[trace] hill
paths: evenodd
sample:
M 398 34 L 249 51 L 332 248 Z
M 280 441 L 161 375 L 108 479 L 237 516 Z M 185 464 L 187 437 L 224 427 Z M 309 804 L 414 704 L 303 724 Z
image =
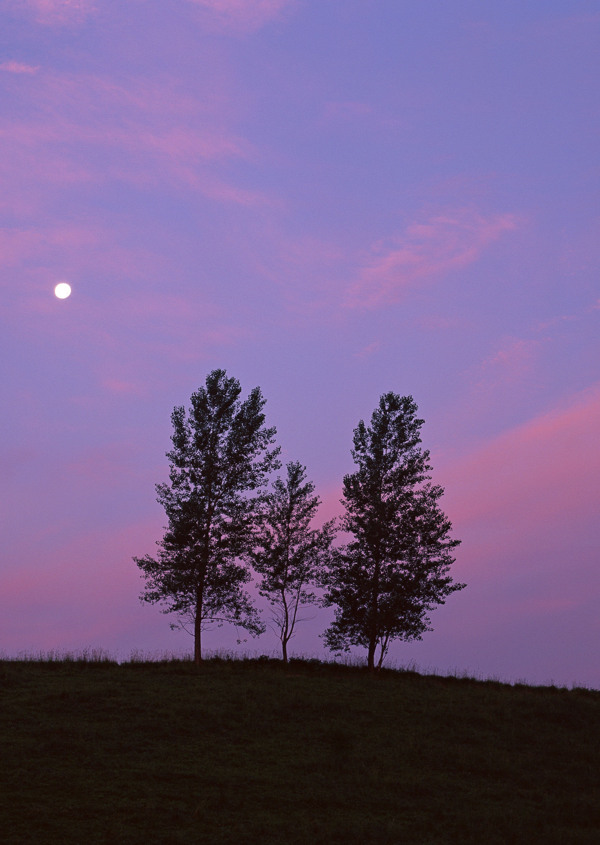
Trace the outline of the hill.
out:
M 261 843 L 478 843 L 597 843 L 600 839 L 600 692 L 515 685 L 387 671 L 374 676 L 359 668 L 305 661 L 256 660 L 210 660 L 197 670 L 188 662 L 1 661 L 0 765 L 0 827 L 3 843 L 117 844 Z

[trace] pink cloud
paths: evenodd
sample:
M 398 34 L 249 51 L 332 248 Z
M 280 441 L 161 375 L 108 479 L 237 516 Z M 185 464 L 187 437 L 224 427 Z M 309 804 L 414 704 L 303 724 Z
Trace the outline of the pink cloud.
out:
M 227 127 L 231 120 L 228 98 L 218 93 L 218 84 L 206 92 L 198 92 L 193 96 L 168 83 L 132 79 L 125 84 L 116 84 L 96 76 L 73 77 L 57 74 L 48 74 L 39 77 L 29 91 L 31 118 L 28 122 L 0 119 L 0 171 L 5 184 L 15 196 L 42 195 L 47 184 L 120 180 L 143 186 L 177 182 L 218 202 L 249 206 L 262 205 L 270 201 L 263 194 L 230 184 L 215 172 L 215 166 L 233 160 L 250 160 L 257 154 L 250 143 Z M 101 164 L 98 154 L 103 151 Z
M 573 397 L 570 402 L 514 428 L 473 449 L 465 458 L 442 466 L 436 461 L 434 477 L 446 490 L 442 503 L 454 526 L 453 535 L 462 540 L 453 569 L 454 578 L 467 582 L 468 587 L 435 613 L 435 632 L 425 642 L 397 650 L 404 660 L 413 658 L 422 666 L 429 662 L 460 666 L 478 672 L 481 667 L 492 667 L 502 677 L 547 683 L 558 674 L 563 684 L 583 679 L 598 684 L 593 651 L 599 633 L 595 601 L 600 589 L 598 500 L 600 407 L 600 383 Z
M 250 158 L 249 145 L 242 139 L 220 131 L 208 129 L 163 128 L 158 121 L 130 114 L 125 121 L 119 121 L 119 127 L 109 123 L 94 125 L 93 119 L 85 123 L 81 116 L 87 112 L 84 106 L 78 118 L 71 121 L 66 115 L 62 118 L 53 118 L 52 122 L 8 125 L 0 129 L 0 138 L 14 146 L 31 150 L 48 144 L 63 145 L 67 148 L 73 144 L 122 148 L 138 154 L 145 151 L 178 161 L 183 160 L 192 164 L 200 160 L 212 160 L 227 158 Z
M 67 25 L 79 23 L 95 10 L 95 0 L 12 0 L 12 6 L 29 11 L 34 15 L 36 22 L 45 25 Z
M 8 126 L 0 127 L 0 174 L 3 184 L 11 191 L 10 201 L 4 196 L 0 197 L 0 204 L 14 211 L 39 209 L 45 187 L 99 181 L 105 176 L 89 166 L 83 166 L 70 159 L 66 150 L 59 146 L 60 136 L 36 126 Z
M 155 150 L 169 157 L 193 162 L 199 159 L 235 158 L 247 157 L 243 142 L 239 139 L 215 134 L 187 130 L 180 127 L 175 129 L 167 130 L 159 134 L 149 132 L 141 137 L 135 139 L 135 145 L 139 144 L 151 150 Z M 120 143 L 126 142 L 130 143 L 133 139 L 129 136 L 119 138 Z
M 373 308 L 398 301 L 402 294 L 407 290 L 477 261 L 484 250 L 505 233 L 516 228 L 518 219 L 510 213 L 487 218 L 476 212 L 468 210 L 460 210 L 455 212 L 435 215 L 423 221 L 410 224 L 402 234 L 388 242 L 380 242 L 374 245 L 370 255 L 366 258 L 355 282 L 348 291 L 345 304 L 349 307 Z
M 137 457 L 136 445 L 119 443 L 109 443 L 101 446 L 87 448 L 78 455 L 77 459 L 64 465 L 64 471 L 71 479 L 74 484 L 78 485 L 82 482 L 96 486 L 101 485 L 109 489 L 113 487 L 120 487 L 125 483 L 131 482 L 131 478 L 135 476 L 135 457 Z
M 278 204 L 276 199 L 263 192 L 241 188 L 218 177 L 207 169 L 200 169 L 185 165 L 172 168 L 179 181 L 209 199 L 222 203 L 250 208 L 251 207 L 261 207 L 274 206 Z
M 506 338 L 502 343 L 499 349 L 481 365 L 483 374 L 479 386 L 487 391 L 493 386 L 497 386 L 498 382 L 505 384 L 513 384 L 521 380 L 532 372 L 537 353 L 540 347 L 540 341 L 528 339 L 514 338 Z
M 14 74 L 22 74 L 31 75 L 36 74 L 39 69 L 39 66 L 32 66 L 12 60 L 11 60 L 0 63 L 0 70 Z
M 381 346 L 381 341 L 375 341 L 362 348 L 356 352 L 354 357 L 361 359 L 369 357 L 376 353 L 380 350 Z
M 229 29 L 248 32 L 253 32 L 281 14 L 285 7 L 290 6 L 290 0 L 188 0 L 210 13 L 217 25 Z
M 102 387 L 109 392 L 117 395 L 126 396 L 137 397 L 141 396 L 143 392 L 138 384 L 131 381 L 126 381 L 118 378 L 110 377 L 102 379 Z
M 563 536 L 576 535 L 579 527 L 586 525 L 588 533 L 597 524 L 598 482 L 600 475 L 600 451 L 598 447 L 598 432 L 600 428 L 600 384 L 574 397 L 569 405 L 544 414 L 499 436 L 489 443 L 482 446 L 446 472 L 447 497 L 451 503 L 454 522 L 485 537 L 486 546 L 496 546 L 494 554 L 502 549 L 517 554 L 524 549 L 523 543 L 544 538 L 544 543 L 557 532 Z M 520 566 L 517 556 L 513 564 Z
M 31 251 L 39 241 L 39 234 L 31 230 L 0 229 L 0 266 L 15 266 L 27 255 L 31 254 Z M 6 276 L 0 276 L 0 284 L 7 286 L 12 283 Z
M 154 551 L 154 536 L 160 536 L 160 522 L 148 521 L 113 527 L 111 531 L 90 530 L 53 548 L 46 541 L 42 564 L 22 566 L 2 574 L 1 609 L 4 626 L 4 637 L 0 647 L 13 654 L 30 649 L 75 648 L 80 649 L 89 646 L 110 647 L 119 636 L 132 636 L 132 645 L 151 645 L 153 628 L 160 632 L 165 643 L 172 642 L 164 618 L 141 608 L 137 599 L 141 588 L 141 578 L 130 556 Z
M 37 228 L 8 228 L 0 229 L 0 266 L 14 266 L 26 261 L 31 266 L 38 262 L 47 266 L 55 264 L 64 267 L 65 255 L 68 255 L 69 266 L 83 268 L 93 262 L 94 266 L 115 269 L 122 268 L 123 251 L 113 242 L 108 250 L 107 245 L 115 235 L 99 225 L 63 225 L 51 223 Z M 130 260 L 124 266 L 137 267 L 136 263 Z M 4 278 L 0 284 L 11 284 L 10 280 Z

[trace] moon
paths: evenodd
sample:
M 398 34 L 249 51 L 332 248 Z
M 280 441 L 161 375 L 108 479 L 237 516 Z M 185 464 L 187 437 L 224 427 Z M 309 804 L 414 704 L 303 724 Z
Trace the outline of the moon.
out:
M 68 283 L 64 282 L 60 282 L 55 286 L 54 291 L 55 296 L 60 299 L 64 299 L 68 298 L 71 294 L 71 287 Z

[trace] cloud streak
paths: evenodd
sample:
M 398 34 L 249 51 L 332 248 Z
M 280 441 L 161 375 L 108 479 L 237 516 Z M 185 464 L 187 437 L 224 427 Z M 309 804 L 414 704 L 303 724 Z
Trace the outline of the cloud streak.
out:
M 284 9 L 290 5 L 290 0 L 187 0 L 211 15 L 214 23 L 220 28 L 251 33 L 256 31 L 281 14 Z
M 270 200 L 264 193 L 234 185 L 226 171 L 231 162 L 252 163 L 256 155 L 251 143 L 229 128 L 231 120 L 227 99 L 211 91 L 183 92 L 167 82 L 134 79 L 117 84 L 105 78 L 87 75 L 38 74 L 35 85 L 27 91 L 28 116 L 11 119 L 9 109 L 0 121 L 0 174 L 15 196 L 43 196 L 44 186 L 54 185 L 122 182 L 143 188 L 162 186 L 171 189 L 174 183 L 219 203 L 250 206 L 270 204 Z
M 438 468 L 435 477 L 445 487 L 444 508 L 454 524 L 454 535 L 462 540 L 453 574 L 469 586 L 452 604 L 436 612 L 435 631 L 428 641 L 397 651 L 423 665 L 440 660 L 478 672 L 485 666 L 495 666 L 494 672 L 507 679 L 527 678 L 529 682 L 598 683 L 598 674 L 593 661 L 593 647 L 599 634 L 595 601 L 600 585 L 597 552 L 600 542 L 597 512 L 600 454 L 597 448 L 597 433 L 600 428 L 600 383 L 572 397 L 571 401 L 509 430 L 474 449 L 466 458 Z
M 0 70 L 13 74 L 22 75 L 20 74 L 31 75 L 36 74 L 39 70 L 39 66 L 33 66 L 13 60 L 9 60 L 0 63 Z
M 80 23 L 97 9 L 94 0 L 9 0 L 10 5 L 19 10 L 23 10 L 33 15 L 37 23 L 47 26 L 59 26 L 72 25 Z
M 539 539 L 565 529 L 572 533 L 580 523 L 596 519 L 597 499 L 597 481 L 600 476 L 600 453 L 597 448 L 597 434 L 600 429 L 600 384 L 574 397 L 569 404 L 539 416 L 503 434 L 477 450 L 449 471 L 448 490 L 460 491 L 451 497 L 455 523 L 475 527 L 486 539 L 488 546 L 506 550 L 510 541 L 511 552 L 518 552 L 526 537 Z
M 506 233 L 518 228 L 516 215 L 508 214 L 485 217 L 477 212 L 469 210 L 459 210 L 434 215 L 408 226 L 404 232 L 386 242 L 381 241 L 375 244 L 358 273 L 358 277 L 347 292 L 345 305 L 350 308 L 374 308 L 397 302 L 409 290 L 476 262 L 487 247 Z

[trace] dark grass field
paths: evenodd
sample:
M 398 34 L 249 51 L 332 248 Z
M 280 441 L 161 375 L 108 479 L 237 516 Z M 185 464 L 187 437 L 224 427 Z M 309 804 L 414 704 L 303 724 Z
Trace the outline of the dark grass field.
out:
M 278 660 L 209 660 L 198 671 L 189 662 L 0 661 L 0 841 L 5 844 L 182 843 L 420 843 L 600 843 L 600 692 L 523 686 L 391 671 L 372 676 L 360 668 L 298 661 L 284 667 Z

